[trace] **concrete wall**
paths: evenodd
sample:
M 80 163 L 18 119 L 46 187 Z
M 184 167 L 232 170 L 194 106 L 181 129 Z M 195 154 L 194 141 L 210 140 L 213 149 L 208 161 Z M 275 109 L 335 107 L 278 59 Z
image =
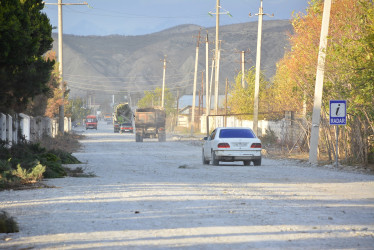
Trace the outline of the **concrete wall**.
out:
M 277 121 L 259 120 L 258 123 L 258 131 L 257 136 L 261 137 L 267 134 L 267 130 L 272 130 L 275 134 L 281 143 L 296 143 L 300 136 L 305 134 L 302 128 L 303 122 L 301 119 L 296 119 L 289 117 L 287 113 L 282 120 Z M 253 129 L 253 121 L 247 120 L 240 120 L 233 116 L 229 116 L 231 117 L 227 117 L 227 122 L 226 127 L 248 127 Z M 217 127 L 225 127 L 225 116 L 209 116 L 209 131 L 211 131 Z M 200 132 L 206 135 L 206 116 L 202 115 L 200 120 L 201 128 Z
M 6 141 L 6 133 L 7 129 L 6 116 L 5 114 L 0 113 L 0 140 L 5 141 Z
M 36 141 L 40 139 L 44 136 L 48 136 L 55 137 L 58 133 L 58 119 L 51 119 L 47 117 L 33 117 L 23 114 L 17 114 L 12 116 L 8 114 L 4 114 L 0 113 L 0 140 L 7 142 L 8 146 L 18 143 L 21 138 L 23 138 L 28 141 Z M 70 132 L 72 127 L 70 118 L 65 118 L 64 124 L 65 132 Z
M 19 135 L 23 137 L 26 141 L 30 141 L 30 120 L 31 122 L 30 116 L 20 113 L 19 116 L 19 125 L 20 133 Z

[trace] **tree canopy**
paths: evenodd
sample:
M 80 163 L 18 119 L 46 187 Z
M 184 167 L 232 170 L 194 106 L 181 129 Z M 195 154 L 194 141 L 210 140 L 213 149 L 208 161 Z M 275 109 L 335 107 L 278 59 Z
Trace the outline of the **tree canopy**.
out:
M 374 150 L 369 138 L 373 136 L 374 118 L 374 32 L 374 15 L 373 2 L 369 0 L 342 0 L 333 2 L 331 10 L 328 41 L 326 57 L 323 94 L 322 121 L 327 118 L 329 110 L 329 100 L 347 100 L 348 106 L 348 120 L 346 138 L 344 138 L 349 156 L 361 162 L 367 161 L 368 151 Z M 323 10 L 323 0 L 312 0 L 309 4 L 306 14 L 297 14 L 292 21 L 294 32 L 290 37 L 290 49 L 278 64 L 271 95 L 273 102 L 273 109 L 301 111 L 304 103 L 307 107 L 306 119 L 310 120 L 312 112 L 316 71 Z M 334 138 L 329 134 L 330 127 L 324 126 L 325 138 Z
M 239 118 L 246 119 L 252 119 L 253 115 L 254 96 L 255 82 L 255 67 L 251 67 L 245 74 L 245 80 L 246 84 L 243 89 L 241 81 L 242 76 L 241 72 L 236 76 L 234 85 L 229 89 L 228 105 L 230 109 L 230 113 L 235 114 L 247 114 L 245 115 L 240 115 Z M 260 74 L 260 94 L 259 98 L 261 103 L 259 112 L 262 113 L 261 116 L 269 111 L 267 108 L 266 99 L 267 90 L 270 83 L 266 79 L 262 71 Z
M 48 82 L 50 79 L 50 73 L 53 68 L 54 61 L 50 60 L 44 60 L 43 56 L 47 51 L 51 49 L 53 40 L 51 34 L 52 28 L 48 18 L 45 14 L 40 11 L 44 8 L 43 0 L 30 0 L 26 1 L 16 0 L 0 0 L 0 82 L 1 88 L 0 93 L 0 111 L 5 112 L 15 111 L 20 112 L 24 111 L 30 99 L 41 93 L 46 93 L 49 91 Z
M 157 88 L 153 91 L 146 91 L 144 92 L 144 96 L 143 98 L 139 100 L 138 104 L 137 104 L 139 108 L 144 108 L 156 106 L 163 106 L 161 105 L 162 97 L 162 90 L 161 88 Z M 174 112 L 175 108 L 175 99 L 170 91 L 166 88 L 165 87 L 164 98 L 164 106 L 166 114 L 168 115 Z

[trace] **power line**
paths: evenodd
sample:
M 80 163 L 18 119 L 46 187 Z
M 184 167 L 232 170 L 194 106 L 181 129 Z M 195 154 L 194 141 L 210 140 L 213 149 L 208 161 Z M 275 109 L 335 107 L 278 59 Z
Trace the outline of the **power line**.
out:
M 94 88 L 85 87 L 75 86 L 70 86 L 71 89 L 75 89 L 87 91 L 94 91 L 107 92 L 114 93 L 112 92 L 119 93 L 129 93 L 127 92 L 136 93 L 142 93 L 146 91 L 154 91 L 154 89 L 144 89 L 140 90 L 126 89 L 112 89 Z M 165 89 L 169 90 L 186 89 L 191 87 L 192 86 L 192 82 L 191 84 L 183 86 L 174 87 Z
M 73 83 L 77 84 L 88 85 L 96 87 L 104 87 L 105 85 L 100 84 L 102 85 L 93 84 L 89 82 L 87 82 L 73 81 L 69 80 L 68 83 Z M 176 82 L 173 82 L 173 85 L 185 83 L 189 82 L 192 79 L 187 79 L 189 80 L 184 80 Z M 136 82 L 127 83 L 123 82 L 124 85 L 136 85 Z M 159 86 L 159 84 L 155 84 L 157 83 L 150 85 L 147 84 L 147 86 Z
M 198 15 L 178 16 L 163 16 L 145 15 L 129 13 L 125 12 L 121 12 L 113 10 L 109 10 L 100 8 L 95 8 L 94 6 L 90 6 L 94 11 L 98 11 L 107 12 L 108 14 L 93 13 L 92 10 L 88 11 L 79 11 L 72 8 L 68 9 L 72 12 L 89 15 L 100 16 L 108 17 L 129 18 L 141 18 L 160 19 L 179 19 L 200 18 L 205 18 L 207 14 L 203 13 Z M 115 13 L 116 14 L 111 14 L 111 13 Z
M 117 76 L 119 77 L 101 76 L 83 75 L 64 74 L 65 77 L 69 77 L 86 78 L 92 78 L 99 79 L 97 78 L 110 79 L 130 79 L 128 80 L 139 78 L 150 78 L 148 79 L 155 78 L 159 79 L 163 76 L 160 75 L 142 76 Z M 176 78 L 184 75 L 186 76 L 191 75 L 194 73 L 192 72 L 188 72 L 190 73 L 185 73 L 170 75 L 168 75 L 168 78 Z M 145 81 L 142 82 L 146 82 L 146 79 Z M 113 80 L 112 82 L 114 82 Z

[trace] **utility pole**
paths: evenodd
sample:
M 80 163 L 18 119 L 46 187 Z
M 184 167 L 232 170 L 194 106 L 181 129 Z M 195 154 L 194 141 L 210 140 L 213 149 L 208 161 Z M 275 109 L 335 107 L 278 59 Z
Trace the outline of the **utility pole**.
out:
M 203 108 L 204 104 L 203 106 L 204 94 L 204 71 L 202 71 L 201 87 L 201 98 L 202 104 L 201 108 L 200 117 L 203 113 Z
M 195 112 L 196 100 L 196 93 L 197 75 L 198 66 L 199 48 L 201 34 L 201 30 L 200 29 L 197 39 L 196 53 L 195 64 L 194 80 L 193 91 L 192 109 L 191 126 L 191 135 L 195 134 L 194 133 Z
M 204 88 L 204 71 L 200 72 L 202 73 L 201 80 L 201 89 L 199 95 L 199 112 L 198 116 L 201 117 L 203 109 L 204 104 L 203 106 Z
M 166 67 L 166 56 L 165 54 L 163 61 L 163 78 L 162 93 L 162 98 L 161 105 L 164 109 L 164 97 L 165 87 L 165 83 Z
M 58 129 L 60 133 L 64 133 L 64 95 L 63 78 L 62 80 L 63 74 L 63 41 L 62 36 L 63 32 L 62 21 L 62 0 L 58 0 L 58 37 L 59 65 L 59 75 L 61 94 L 62 101 L 59 107 L 59 129 Z
M 218 94 L 219 83 L 219 79 L 218 66 L 220 62 L 218 58 L 219 48 L 219 25 L 220 1 L 218 0 L 216 2 L 216 31 L 215 50 L 215 115 L 219 114 L 218 113 Z
M 225 116 L 224 123 L 224 127 L 227 127 L 227 110 L 228 94 L 228 78 L 226 78 L 225 94 Z
M 179 88 L 177 91 L 177 102 L 176 107 L 177 105 L 176 109 L 177 113 L 176 111 L 176 124 L 174 125 L 178 126 L 179 114 L 179 97 L 180 99 L 179 94 Z
M 245 87 L 245 69 L 244 64 L 245 66 L 245 60 L 244 55 L 245 57 L 245 51 L 241 51 L 241 60 L 242 58 L 241 62 L 242 70 L 241 69 L 242 73 L 242 86 L 244 90 Z
M 216 30 L 215 49 L 215 93 L 220 92 L 218 91 L 219 85 L 219 52 L 220 48 L 219 39 L 219 15 L 222 14 L 228 14 L 231 18 L 231 14 L 227 11 L 223 12 L 219 12 L 222 7 L 220 5 L 220 1 L 218 0 L 216 2 L 216 13 L 209 12 L 210 15 L 215 14 L 216 16 Z M 218 110 L 218 95 L 215 95 L 215 113 L 217 116 Z
M 208 33 L 207 31 L 206 40 L 206 98 L 205 102 L 206 104 L 206 109 L 207 109 L 205 113 L 208 114 L 208 109 L 209 87 L 209 44 Z M 209 108 L 210 110 L 210 107 Z
M 62 3 L 62 0 L 58 0 L 58 3 L 46 3 L 44 2 L 45 5 L 58 5 L 58 48 L 59 66 L 59 70 L 60 88 L 62 91 L 62 103 L 59 107 L 59 131 L 60 133 L 64 133 L 64 97 L 63 76 L 63 36 L 62 9 L 62 5 L 88 5 L 87 2 L 79 3 Z
M 312 120 L 311 137 L 310 141 L 309 162 L 315 165 L 318 161 L 318 152 L 319 130 L 321 108 L 323 89 L 324 72 L 327 43 L 328 30 L 329 26 L 330 15 L 331 5 L 331 0 L 324 0 L 324 6 L 321 31 L 318 59 L 316 78 L 315 90 L 313 111 Z
M 209 127 L 210 129 L 209 122 L 209 118 L 211 106 L 212 89 L 213 81 L 213 76 L 215 65 L 215 61 L 213 57 L 212 61 L 211 72 L 211 76 L 209 88 L 209 91 L 207 111 L 207 119 L 206 123 L 207 127 L 207 136 L 209 136 Z
M 241 71 L 242 75 L 241 79 L 242 83 L 242 88 L 245 88 L 245 53 L 250 51 L 249 49 L 245 51 L 244 50 L 242 51 L 236 51 L 236 53 L 240 53 L 240 62 L 239 62 L 241 66 Z
M 255 82 L 254 103 L 253 125 L 253 130 L 257 136 L 258 132 L 258 124 L 259 94 L 260 75 L 261 57 L 261 53 L 262 33 L 262 25 L 263 15 L 268 15 L 263 13 L 263 7 L 262 0 L 261 1 L 260 7 L 259 9 L 259 13 L 255 15 L 259 15 L 258 28 L 257 51 L 256 58 L 256 63 Z
M 217 56 L 216 60 L 215 71 L 216 69 L 215 74 L 216 78 L 215 79 L 215 115 L 218 115 L 218 105 L 219 85 L 218 79 L 219 75 L 220 57 L 220 42 L 219 40 L 219 44 Z

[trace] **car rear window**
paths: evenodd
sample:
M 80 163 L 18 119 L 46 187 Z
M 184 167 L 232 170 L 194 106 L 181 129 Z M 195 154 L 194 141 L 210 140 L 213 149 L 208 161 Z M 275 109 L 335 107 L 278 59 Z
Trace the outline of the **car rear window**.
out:
M 220 129 L 220 133 L 219 137 L 222 138 L 256 138 L 254 134 L 251 130 L 247 129 L 222 129 L 221 131 Z

